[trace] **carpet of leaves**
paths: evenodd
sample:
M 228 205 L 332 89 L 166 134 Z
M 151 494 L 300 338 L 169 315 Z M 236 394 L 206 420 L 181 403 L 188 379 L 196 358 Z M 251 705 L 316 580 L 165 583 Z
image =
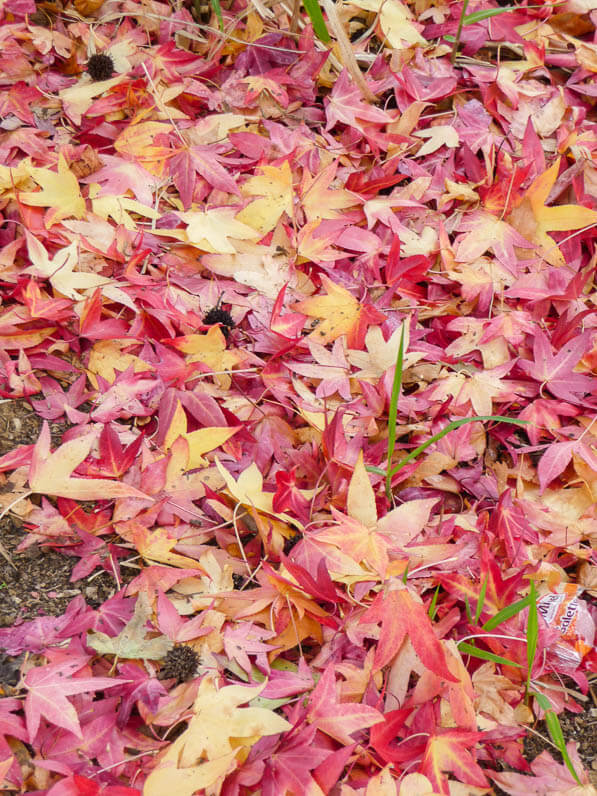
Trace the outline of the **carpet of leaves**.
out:
M 0 780 L 8 790 L 53 796 L 80 794 L 366 795 L 484 794 L 497 785 L 508 793 L 595 793 L 572 742 L 568 747 L 579 780 L 545 751 L 530 766 L 521 753 L 525 731 L 544 715 L 527 687 L 527 607 L 489 631 L 484 625 L 535 587 L 540 599 L 577 599 L 578 619 L 566 629 L 541 612 L 530 690 L 547 696 L 557 713 L 581 713 L 597 663 L 593 640 L 597 578 L 596 288 L 597 12 L 591 0 L 532 4 L 464 26 L 457 57 L 451 58 L 463 3 L 434 0 L 327 4 L 333 48 L 322 45 L 289 5 L 241 1 L 223 4 L 224 31 L 195 5 L 131 0 L 44 2 L 5 0 L 0 5 L 0 390 L 4 400 L 26 399 L 43 423 L 35 444 L 18 445 L 0 458 L 0 510 L 25 522 L 24 547 L 52 548 L 74 557 L 73 583 L 103 569 L 114 581 L 116 593 L 97 607 L 76 596 L 61 616 L 41 616 L 0 630 L 0 645 L 20 666 L 18 682 L 0 697 Z M 524 426 L 492 421 L 463 424 L 394 474 L 389 497 L 383 472 L 454 420 L 489 414 L 527 421 Z M 392 389 L 401 335 L 405 346 L 395 457 L 387 463 Z M 483 0 L 469 3 L 468 13 L 500 6 Z M 57 422 L 66 428 L 58 445 L 49 430 Z

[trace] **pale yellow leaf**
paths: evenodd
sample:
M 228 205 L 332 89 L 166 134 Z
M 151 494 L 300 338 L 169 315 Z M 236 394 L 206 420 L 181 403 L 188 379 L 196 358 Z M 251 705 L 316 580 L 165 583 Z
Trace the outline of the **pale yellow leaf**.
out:
M 351 0 L 351 4 L 359 8 L 380 14 L 380 20 L 381 28 L 391 47 L 395 49 L 403 49 L 405 43 L 427 45 L 426 41 L 418 31 L 414 24 L 414 17 L 411 11 L 402 3 L 397 0 L 390 2 L 383 0 Z
M 29 474 L 29 483 L 32 491 L 39 494 L 71 498 L 75 500 L 94 500 L 118 498 L 135 497 L 147 500 L 147 496 L 132 486 L 120 481 L 101 479 L 71 477 L 71 473 L 85 460 L 100 430 L 98 430 L 65 442 L 54 453 L 50 453 L 50 434 L 47 421 L 44 421 L 41 433 L 33 451 Z
M 292 217 L 293 211 L 293 195 L 292 174 L 288 161 L 284 161 L 281 167 L 267 166 L 260 167 L 262 174 L 248 179 L 241 188 L 243 195 L 262 197 L 252 202 L 237 215 L 237 219 L 257 231 L 260 237 L 273 230 L 277 223 L 284 213 Z
M 240 240 L 257 240 L 260 236 L 253 227 L 244 223 L 240 213 L 235 219 L 236 208 L 214 208 L 204 212 L 193 210 L 177 214 L 188 225 L 186 232 L 189 243 L 207 252 L 226 254 L 234 254 L 236 250 L 235 246 L 230 242 L 229 238 Z
M 202 454 L 217 448 L 233 436 L 241 427 L 211 427 L 199 429 L 191 432 L 187 432 L 187 417 L 179 400 L 164 440 L 164 448 L 169 451 L 175 440 L 181 437 L 188 443 L 188 460 L 185 469 L 190 470 L 207 465 L 207 461 L 203 458 Z
M 60 153 L 57 172 L 49 169 L 29 167 L 28 170 L 31 177 L 41 186 L 42 190 L 37 192 L 21 192 L 18 197 L 24 204 L 50 208 L 46 217 L 46 224 L 48 228 L 58 221 L 71 216 L 80 219 L 86 214 L 86 208 L 85 201 L 81 195 L 78 180 L 69 168 L 63 155 Z
M 418 150 L 417 157 L 428 155 L 436 151 L 443 146 L 454 148 L 458 146 L 459 142 L 459 136 L 456 130 L 450 125 L 437 125 L 413 133 L 413 136 L 428 139 L 426 143 Z
M 364 525 L 371 528 L 377 524 L 377 514 L 374 491 L 371 485 L 369 476 L 365 468 L 362 449 L 358 457 L 348 489 L 347 502 L 347 510 L 349 515 Z

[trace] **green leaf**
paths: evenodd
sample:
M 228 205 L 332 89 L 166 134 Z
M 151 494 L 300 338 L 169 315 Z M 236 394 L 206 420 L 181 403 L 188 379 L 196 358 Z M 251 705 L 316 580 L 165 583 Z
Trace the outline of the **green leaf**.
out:
M 388 469 L 386 473 L 386 496 L 391 500 L 391 481 L 392 473 L 390 469 L 392 459 L 395 448 L 397 428 L 396 430 L 397 407 L 402 385 L 403 366 L 404 354 L 404 337 L 405 327 L 403 322 L 394 376 L 391 396 L 388 417 L 388 436 L 387 455 Z
M 220 0 L 210 0 L 210 2 L 218 20 L 220 30 L 224 31 L 224 23 L 221 9 Z
M 483 608 L 485 600 L 486 592 L 488 581 L 488 577 L 486 576 L 481 586 L 479 597 L 476 608 L 474 624 L 478 624 Z
M 460 652 L 467 655 L 499 664 L 518 667 L 522 666 L 518 663 L 514 662 L 490 652 L 478 648 L 473 645 L 466 642 L 462 642 L 457 645 Z
M 475 416 L 460 419 L 449 423 L 446 427 L 416 448 L 404 458 L 393 468 L 388 472 L 388 478 L 390 478 L 411 461 L 417 458 L 426 449 L 452 431 L 468 423 L 484 421 L 490 421 L 503 422 L 516 425 L 526 425 L 528 421 L 502 416 Z
M 510 6 L 509 7 L 505 7 L 480 10 L 467 15 L 463 18 L 463 25 L 471 25 L 489 18 L 502 14 L 520 10 L 517 6 Z
M 538 637 L 538 622 L 537 599 L 536 591 L 534 581 L 531 581 L 529 600 L 529 612 L 527 626 L 527 667 L 528 665 L 527 679 L 525 692 L 528 698 L 531 680 L 532 669 L 536 654 Z
M 486 622 L 482 627 L 483 630 L 490 631 L 494 629 L 504 622 L 516 615 L 530 604 L 530 596 L 528 596 L 506 607 L 500 611 L 493 617 Z
M 467 618 L 469 623 L 472 624 L 472 614 L 468 597 L 468 595 L 465 595 L 465 609 Z
M 483 9 L 464 16 L 463 21 L 463 25 L 470 25 L 501 14 L 510 13 L 521 10 L 525 11 L 530 8 L 543 8 L 545 4 L 526 5 L 523 9 L 517 6 L 509 6 L 497 8 Z M 563 3 L 554 3 L 553 6 L 560 5 Z
M 565 740 L 558 717 L 551 707 L 551 703 L 545 695 L 537 692 L 531 692 L 539 705 L 545 712 L 544 720 L 551 738 L 553 742 L 559 750 L 566 765 L 571 774 L 579 785 L 583 785 L 582 784 L 566 748 Z
M 469 0 L 464 0 L 456 36 L 454 40 L 454 45 L 452 51 L 451 60 L 452 66 L 455 62 L 459 45 L 467 7 L 468 7 Z
M 322 42 L 327 43 L 331 41 L 331 38 L 326 25 L 321 9 L 317 0 L 303 0 L 304 6 L 311 20 L 315 33 Z
M 434 620 L 437 608 L 437 601 L 439 593 L 440 587 L 439 584 L 436 588 L 430 604 L 428 613 L 430 620 Z
M 408 574 L 410 563 L 408 561 L 406 567 L 402 576 L 402 581 L 405 585 L 407 582 Z

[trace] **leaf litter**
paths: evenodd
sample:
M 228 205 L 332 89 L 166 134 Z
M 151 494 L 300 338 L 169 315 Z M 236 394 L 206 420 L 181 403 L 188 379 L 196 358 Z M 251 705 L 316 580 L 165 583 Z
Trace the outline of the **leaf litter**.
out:
M 45 793 L 160 794 L 175 783 L 177 794 L 392 794 L 457 793 L 595 793 L 574 742 L 556 743 L 562 725 L 594 703 L 597 540 L 595 239 L 597 235 L 594 90 L 596 10 L 591 2 L 505 5 L 491 2 L 325 3 L 332 49 L 282 6 L 235 3 L 202 23 L 191 4 L 75 2 L 74 6 L 10 1 L 2 6 L 0 177 L 0 390 L 5 401 L 28 400 L 41 423 L 37 436 L 0 457 L 2 512 L 23 521 L 28 534 L 20 547 L 60 550 L 74 558 L 73 584 L 97 571 L 114 575 L 114 592 L 91 607 L 79 594 L 58 617 L 21 618 L 0 631 L 0 643 L 21 669 L 1 698 L 0 778 L 8 791 Z M 529 767 L 522 742 L 543 718 L 564 759 L 544 751 Z M 62 440 L 51 439 L 49 423 L 65 422 Z

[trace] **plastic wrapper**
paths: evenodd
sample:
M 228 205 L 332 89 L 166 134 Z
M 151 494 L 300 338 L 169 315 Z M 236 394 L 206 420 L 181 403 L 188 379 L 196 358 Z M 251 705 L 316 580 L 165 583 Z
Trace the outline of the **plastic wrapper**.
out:
M 563 583 L 558 586 L 556 591 L 550 592 L 537 600 L 537 610 L 549 627 L 558 629 L 560 635 L 559 640 L 549 647 L 549 652 L 556 657 L 561 665 L 573 669 L 579 666 L 584 656 L 593 649 L 595 640 L 595 623 L 586 602 L 578 597 L 584 591 L 574 583 Z

